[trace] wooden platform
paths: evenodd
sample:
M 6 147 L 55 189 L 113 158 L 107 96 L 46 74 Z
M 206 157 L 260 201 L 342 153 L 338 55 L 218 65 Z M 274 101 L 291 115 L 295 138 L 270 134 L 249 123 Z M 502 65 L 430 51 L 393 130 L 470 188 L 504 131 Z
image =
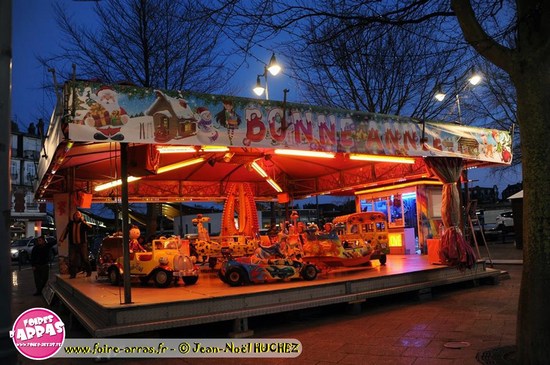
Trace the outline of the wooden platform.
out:
M 202 273 L 196 285 L 171 287 L 166 289 L 155 288 L 152 283 L 147 287 L 133 282 L 131 292 L 132 304 L 124 304 L 123 287 L 116 287 L 103 280 L 98 280 L 95 276 L 70 279 L 65 275 L 59 275 L 51 285 L 53 296 L 59 299 L 85 327 L 93 337 L 101 338 L 192 325 L 233 320 L 237 331 L 248 332 L 247 321 L 249 317 L 321 306 L 338 303 L 358 303 L 369 298 L 405 292 L 416 291 L 443 285 L 486 278 L 497 278 L 501 271 L 485 267 L 485 262 L 481 261 L 472 269 L 462 272 L 454 268 L 430 264 L 427 256 L 413 255 L 390 255 L 386 266 L 380 266 L 377 260 L 372 261 L 372 267 L 352 268 L 334 270 L 321 274 L 315 281 L 301 281 L 283 282 L 237 287 L 230 287 L 222 282 L 213 271 Z

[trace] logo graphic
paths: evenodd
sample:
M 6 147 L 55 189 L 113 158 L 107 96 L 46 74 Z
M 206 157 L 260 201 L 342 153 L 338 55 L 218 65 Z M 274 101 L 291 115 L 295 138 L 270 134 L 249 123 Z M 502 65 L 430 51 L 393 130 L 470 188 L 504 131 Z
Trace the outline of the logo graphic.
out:
M 65 337 L 65 327 L 59 316 L 51 310 L 44 308 L 33 308 L 26 311 L 19 316 L 14 323 L 12 331 L 10 331 L 10 336 L 13 340 L 15 346 L 22 355 L 30 359 L 37 360 L 42 360 L 47 359 L 55 355 L 62 347 Z

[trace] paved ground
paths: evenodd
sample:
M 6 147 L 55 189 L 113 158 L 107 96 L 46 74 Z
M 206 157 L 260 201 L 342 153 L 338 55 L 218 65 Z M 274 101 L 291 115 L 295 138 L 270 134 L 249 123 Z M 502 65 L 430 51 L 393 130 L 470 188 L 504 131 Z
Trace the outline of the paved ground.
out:
M 488 246 L 495 268 L 505 271 L 499 284 L 474 285 L 470 283 L 434 289 L 430 295 L 421 297 L 411 294 L 391 296 L 362 303 L 360 313 L 353 313 L 347 305 L 337 305 L 306 312 L 294 312 L 251 319 L 250 328 L 254 330 L 254 338 L 294 338 L 300 340 L 304 348 L 301 356 L 295 359 L 155 359 L 119 359 L 106 362 L 113 365 L 124 364 L 287 364 L 322 365 L 395 364 L 412 365 L 481 364 L 476 358 L 485 350 L 514 344 L 517 308 L 521 275 L 521 250 L 517 250 L 512 243 L 493 243 Z M 47 305 L 43 298 L 31 296 L 34 290 L 31 270 L 27 267 L 13 266 L 13 282 L 12 315 L 14 319 L 25 310 L 29 308 Z M 231 323 L 220 324 L 143 334 L 143 338 L 225 338 L 231 329 Z M 68 326 L 67 338 L 85 338 L 89 336 L 77 322 L 72 324 L 66 310 L 56 306 L 55 311 L 61 315 Z M 46 364 L 92 364 L 99 361 L 92 359 L 50 359 L 42 362 Z M 30 364 L 34 361 L 19 357 L 17 364 Z M 445 347 L 455 343 L 462 343 L 463 348 L 457 349 Z M 480 247 L 483 257 L 487 254 L 484 247 Z

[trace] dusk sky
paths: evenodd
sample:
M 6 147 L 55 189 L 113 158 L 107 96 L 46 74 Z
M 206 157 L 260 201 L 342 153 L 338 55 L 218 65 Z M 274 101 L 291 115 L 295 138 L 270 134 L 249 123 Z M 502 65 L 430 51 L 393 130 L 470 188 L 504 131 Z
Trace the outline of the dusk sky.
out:
M 53 97 L 42 89 L 43 84 L 52 80 L 52 74 L 38 62 L 37 57 L 48 55 L 60 43 L 60 36 L 52 14 L 52 7 L 53 1 L 47 0 L 14 0 L 13 5 L 12 36 L 13 44 L 12 95 L 12 118 L 19 124 L 20 128 L 25 128 L 32 122 L 36 123 L 39 117 L 48 121 L 53 110 L 54 101 Z M 93 3 L 77 2 L 65 0 L 66 5 L 72 7 L 77 6 L 86 10 L 90 9 Z
M 51 94 L 42 90 L 42 85 L 52 81 L 52 74 L 38 62 L 37 57 L 51 55 L 62 42 L 62 36 L 58 29 L 53 16 L 53 4 L 57 1 L 64 5 L 68 12 L 76 15 L 83 21 L 93 22 L 95 1 L 55 0 L 13 0 L 13 29 L 12 33 L 13 45 L 12 102 L 12 118 L 18 123 L 21 128 L 27 128 L 30 123 L 42 118 L 49 120 L 55 100 Z M 238 87 L 240 96 L 249 97 L 257 97 L 252 91 L 258 74 L 263 72 L 262 62 L 249 59 L 248 69 L 242 69 L 234 79 L 240 81 Z M 289 78 L 283 75 L 269 78 L 270 99 L 282 100 L 283 89 L 288 86 Z M 262 61 L 267 63 L 271 55 L 269 50 L 258 48 L 255 57 Z M 65 82 L 58 76 L 58 83 Z M 279 55 L 278 60 L 284 60 L 284 57 Z M 289 96 L 289 101 L 292 94 L 292 90 Z
M 12 119 L 16 121 L 21 129 L 25 130 L 31 122 L 36 123 L 39 118 L 44 118 L 47 124 L 53 110 L 54 100 L 52 94 L 42 90 L 42 84 L 51 83 L 52 75 L 46 68 L 39 64 L 37 57 L 50 55 L 62 41 L 60 33 L 54 20 L 52 6 L 55 0 L 13 0 L 13 28 L 12 32 L 13 46 L 12 93 Z M 470 186 L 478 186 L 491 187 L 496 184 L 501 192 L 509 184 L 514 184 L 521 181 L 521 173 L 509 173 L 502 177 L 497 178 L 490 176 L 490 169 L 479 169 L 482 171 L 472 171 L 469 177 L 474 180 Z M 263 72 L 262 63 L 250 64 L 250 69 L 241 71 L 238 78 L 242 83 L 239 96 L 256 97 L 251 90 L 255 83 L 257 74 Z M 293 100 L 293 90 L 288 86 L 290 78 L 283 76 L 269 78 L 270 99 L 282 100 L 282 89 L 290 88 L 289 100 Z M 95 2 L 60 0 L 70 12 L 82 14 L 82 19 L 90 19 Z M 269 60 L 270 52 L 266 50 L 259 50 L 257 58 L 265 58 L 265 63 Z M 278 60 L 284 60 L 284 56 L 278 55 Z M 58 80 L 59 84 L 65 80 Z

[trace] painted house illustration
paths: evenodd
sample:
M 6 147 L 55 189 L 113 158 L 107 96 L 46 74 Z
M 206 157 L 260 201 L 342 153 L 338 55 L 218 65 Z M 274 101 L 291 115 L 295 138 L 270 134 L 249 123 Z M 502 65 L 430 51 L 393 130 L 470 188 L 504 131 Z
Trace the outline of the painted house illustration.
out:
M 461 137 L 458 140 L 458 146 L 459 152 L 467 155 L 476 156 L 479 154 L 479 143 L 475 138 Z
M 174 139 L 181 139 L 195 135 L 197 130 L 197 117 L 188 104 L 186 100 L 181 97 L 171 97 L 159 90 L 155 90 L 156 98 L 152 105 L 145 111 L 145 115 L 153 116 L 154 128 L 154 138 L 156 142 L 164 143 Z

